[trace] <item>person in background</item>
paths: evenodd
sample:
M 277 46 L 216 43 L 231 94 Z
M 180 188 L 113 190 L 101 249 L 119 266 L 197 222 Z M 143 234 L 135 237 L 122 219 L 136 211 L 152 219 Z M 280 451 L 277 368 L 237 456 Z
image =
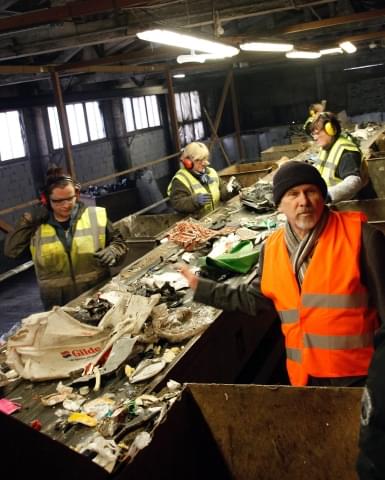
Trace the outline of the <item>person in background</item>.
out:
M 326 105 L 326 100 L 323 100 L 319 103 L 314 103 L 309 106 L 309 115 L 305 122 L 303 126 L 303 130 L 305 131 L 307 135 L 311 136 L 311 125 L 313 122 L 317 114 L 318 114 L 325 111 Z
M 192 142 L 185 147 L 182 151 L 180 159 L 183 165 L 174 176 L 168 186 L 167 193 L 170 199 L 171 206 L 177 211 L 183 213 L 195 213 L 200 215 L 204 215 L 215 209 L 218 205 L 220 201 L 228 200 L 239 192 L 241 187 L 234 181 L 228 184 L 222 181 L 215 170 L 209 166 L 209 150 L 205 144 L 200 142 Z
M 318 156 L 315 160 L 314 166 L 319 170 L 328 187 L 328 200 L 332 203 L 336 203 L 343 200 L 376 198 L 377 196 L 370 179 L 368 173 L 367 163 L 363 159 L 362 153 L 358 146 L 349 138 L 341 133 L 341 127 L 340 123 L 334 114 L 330 112 L 322 112 L 316 116 L 310 127 L 312 137 L 321 148 Z
M 45 187 L 41 197 L 41 205 L 33 209 L 31 213 L 24 213 L 13 232 L 6 237 L 4 252 L 7 257 L 15 258 L 22 254 L 29 247 L 31 252 L 43 304 L 47 311 L 55 305 L 63 305 L 97 284 L 109 276 L 109 267 L 117 264 L 127 252 L 128 248 L 120 233 L 115 230 L 107 217 L 106 210 L 101 207 L 87 207 L 79 200 L 80 186 L 60 168 L 48 169 Z
M 286 215 L 286 224 L 268 237 L 261 251 L 257 277 L 249 283 L 243 283 L 236 287 L 199 278 L 185 265 L 180 270 L 194 291 L 194 300 L 225 310 L 238 311 L 257 317 L 274 318 L 279 315 L 286 348 L 286 365 L 291 384 L 297 386 L 364 386 L 374 348 L 373 338 L 380 321 L 385 324 L 385 305 L 383 295 L 383 273 L 385 269 L 385 239 L 382 232 L 367 224 L 362 212 L 332 212 L 325 204 L 327 186 L 316 168 L 304 162 L 288 161 L 279 168 L 273 178 L 273 197 L 279 211 Z

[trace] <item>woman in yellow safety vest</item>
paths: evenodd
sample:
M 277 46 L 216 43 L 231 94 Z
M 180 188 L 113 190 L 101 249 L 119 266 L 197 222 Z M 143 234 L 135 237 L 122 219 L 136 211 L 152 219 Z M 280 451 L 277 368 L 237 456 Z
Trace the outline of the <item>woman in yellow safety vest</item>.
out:
M 41 197 L 42 204 L 30 213 L 26 213 L 21 217 L 15 230 L 7 236 L 4 251 L 7 256 L 14 258 L 20 255 L 29 247 L 31 252 L 44 309 L 49 310 L 55 305 L 63 305 L 100 282 L 109 275 L 108 267 L 116 264 L 127 253 L 127 246 L 120 233 L 115 230 L 107 217 L 106 210 L 101 207 L 86 206 L 79 201 L 80 185 L 58 167 L 48 171 L 46 185 Z
M 240 186 L 233 182 L 229 185 L 222 181 L 215 170 L 209 166 L 209 151 L 205 144 L 198 142 L 192 142 L 186 146 L 183 150 L 180 158 L 182 166 L 174 176 L 168 186 L 167 193 L 170 199 L 171 206 L 177 211 L 183 213 L 195 213 L 200 216 L 208 213 L 216 208 L 221 200 L 227 200 L 239 192 Z
M 328 201 L 334 203 L 345 200 L 377 198 L 377 196 L 368 174 L 367 164 L 362 156 L 362 152 L 353 140 L 341 132 L 341 126 L 335 115 L 330 112 L 322 112 L 316 116 L 310 127 L 311 134 L 317 143 L 321 148 L 318 156 L 315 160 L 314 165 L 320 172 L 328 187 Z

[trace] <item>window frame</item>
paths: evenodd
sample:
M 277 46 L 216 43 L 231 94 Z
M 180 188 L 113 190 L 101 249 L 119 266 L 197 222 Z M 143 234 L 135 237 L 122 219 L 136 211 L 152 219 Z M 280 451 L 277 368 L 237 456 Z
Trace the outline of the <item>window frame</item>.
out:
M 99 141 L 107 138 L 104 119 L 103 115 L 100 109 L 99 101 L 95 100 L 91 101 L 88 101 L 65 103 L 67 118 L 69 117 L 68 108 L 66 107 L 73 107 L 75 119 L 77 119 L 76 107 L 80 105 L 82 109 L 82 121 L 84 124 L 84 131 L 88 140 L 82 141 L 77 141 L 74 143 L 71 133 L 71 124 L 68 120 L 71 145 L 76 147 L 76 146 Z M 51 143 L 54 150 L 64 149 L 60 126 L 59 116 L 57 107 L 54 105 L 47 107 L 48 122 L 51 138 Z M 87 104 L 91 105 L 96 103 L 100 114 L 99 119 L 101 122 L 102 136 L 92 139 L 91 134 L 90 121 L 89 117 L 90 113 L 87 109 Z M 50 112 L 53 112 L 53 119 L 55 122 L 55 136 L 53 133 Z M 82 132 L 77 126 L 76 133 L 78 138 L 82 140 Z M 55 146 L 56 142 L 54 136 L 59 140 L 59 146 Z M 97 126 L 97 135 L 101 134 L 99 129 Z
M 2 148 L 0 148 L 0 163 L 5 162 L 23 159 L 27 157 L 27 146 L 25 136 L 22 114 L 20 110 L 8 110 L 0 112 L 0 117 L 4 119 L 5 124 L 7 133 L 7 137 L 8 149 L 11 153 L 13 155 L 4 159 L 4 151 L 2 155 Z M 17 114 L 19 130 L 16 134 L 20 137 L 18 139 L 18 145 L 14 148 L 13 147 L 15 143 L 15 132 L 10 124 L 7 118 L 9 114 Z M 23 155 L 18 155 L 21 152 L 17 152 L 15 149 L 21 147 L 23 151 Z M 2 138 L 6 137 L 5 136 L 4 130 L 2 130 Z M 14 150 L 17 154 L 15 157 L 14 155 Z
M 123 114 L 124 116 L 126 133 L 129 134 L 138 131 L 148 130 L 154 128 L 158 128 L 162 126 L 161 116 L 158 98 L 158 95 L 141 95 L 143 96 L 122 97 Z M 154 105 L 156 105 L 156 112 L 154 112 Z M 150 107 L 151 105 L 151 111 L 149 114 Z
M 178 133 L 181 146 L 184 146 L 193 141 L 203 140 L 205 137 L 205 130 L 202 115 L 202 110 L 199 92 L 196 90 L 192 90 L 175 93 L 174 95 L 177 115 Z M 195 109 L 193 106 L 193 95 L 198 100 L 200 115 L 195 115 Z M 189 107 L 187 113 L 185 110 L 186 102 L 182 100 L 187 98 L 189 101 Z M 202 131 L 202 135 L 197 134 L 200 129 Z M 191 118 L 187 117 L 191 116 Z

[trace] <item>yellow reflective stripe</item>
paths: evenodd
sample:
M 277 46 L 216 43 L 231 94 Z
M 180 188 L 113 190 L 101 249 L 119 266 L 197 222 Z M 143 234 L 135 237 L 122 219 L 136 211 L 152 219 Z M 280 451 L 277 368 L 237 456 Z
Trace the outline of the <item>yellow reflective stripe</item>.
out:
M 300 349 L 292 348 L 288 348 L 287 346 L 286 351 L 286 355 L 287 359 L 291 360 L 295 362 L 300 363 L 302 362 L 302 352 Z
M 332 336 L 312 334 L 305 334 L 303 339 L 304 347 L 307 348 L 317 348 L 330 350 L 335 349 L 343 349 L 364 348 L 368 347 L 373 346 L 374 336 L 373 332 L 368 332 L 363 334 L 359 335 Z
M 368 307 L 368 296 L 367 292 L 362 292 L 354 294 L 302 294 L 302 306 L 309 308 L 353 308 Z
M 87 230 L 93 239 L 94 251 L 97 251 L 99 248 L 99 230 L 98 225 L 97 212 L 95 208 L 88 208 L 88 212 L 90 224 L 90 228 L 85 229 L 80 232 L 81 233 Z
M 40 244 L 42 245 L 54 243 L 58 241 L 56 235 L 52 235 L 48 236 L 41 236 L 40 239 Z
M 298 322 L 299 318 L 299 312 L 296 308 L 292 310 L 282 310 L 278 312 L 282 323 L 285 324 L 289 324 Z

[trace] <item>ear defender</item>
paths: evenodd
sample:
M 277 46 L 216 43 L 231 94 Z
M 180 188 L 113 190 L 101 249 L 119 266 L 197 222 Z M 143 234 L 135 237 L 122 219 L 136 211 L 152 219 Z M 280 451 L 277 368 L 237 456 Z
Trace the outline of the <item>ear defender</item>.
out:
M 323 127 L 326 133 L 331 136 L 335 136 L 337 132 L 335 127 L 334 126 L 331 121 L 327 121 L 324 125 L 324 127 Z
M 187 157 L 182 159 L 182 163 L 185 168 L 189 170 L 193 168 L 193 161 Z
M 47 196 L 45 192 L 41 192 L 39 196 L 40 203 L 44 206 L 47 207 L 49 206 L 49 204 Z

